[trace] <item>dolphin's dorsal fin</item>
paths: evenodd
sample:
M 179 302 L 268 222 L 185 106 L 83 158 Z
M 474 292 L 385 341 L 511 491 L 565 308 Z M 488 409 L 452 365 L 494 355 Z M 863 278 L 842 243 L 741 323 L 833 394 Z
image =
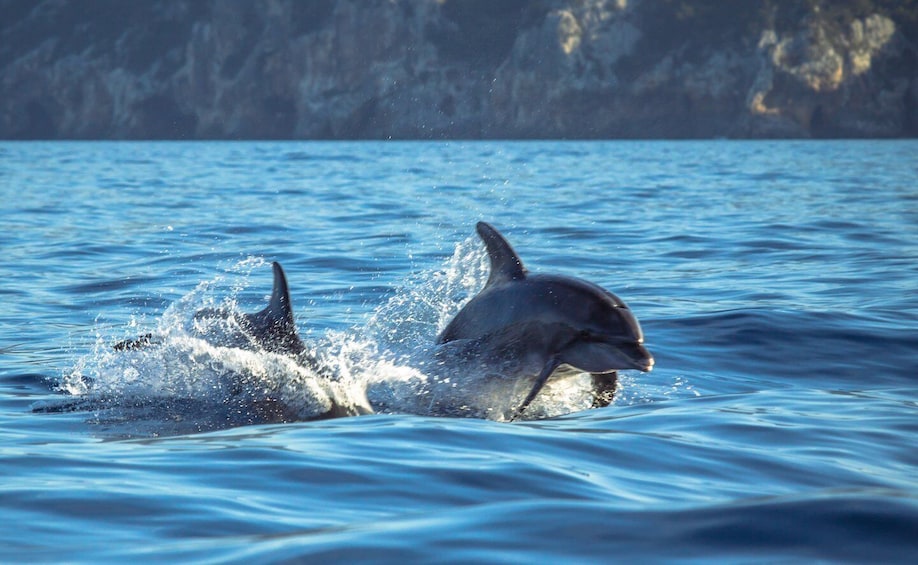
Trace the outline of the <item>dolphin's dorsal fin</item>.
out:
M 485 222 L 479 222 L 476 227 L 478 234 L 485 243 L 490 260 L 491 268 L 489 277 L 486 286 L 499 282 L 524 279 L 527 272 L 517 254 L 503 236 L 492 226 Z
M 273 262 L 273 269 L 274 278 L 272 294 L 268 306 L 263 310 L 253 314 L 244 314 L 245 319 L 262 347 L 271 351 L 297 354 L 303 351 L 304 347 L 297 334 L 289 294 L 288 284 L 284 272 L 279 263 Z

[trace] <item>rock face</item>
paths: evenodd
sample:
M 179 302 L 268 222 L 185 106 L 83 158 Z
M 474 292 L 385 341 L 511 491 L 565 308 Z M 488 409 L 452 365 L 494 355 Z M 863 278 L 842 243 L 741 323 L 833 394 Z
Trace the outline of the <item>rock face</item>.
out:
M 0 0 L 0 138 L 202 139 L 506 138 L 737 137 L 895 137 L 918 135 L 918 0 L 893 0 L 724 2 L 717 0 L 242 0 L 231 2 L 215 0 Z

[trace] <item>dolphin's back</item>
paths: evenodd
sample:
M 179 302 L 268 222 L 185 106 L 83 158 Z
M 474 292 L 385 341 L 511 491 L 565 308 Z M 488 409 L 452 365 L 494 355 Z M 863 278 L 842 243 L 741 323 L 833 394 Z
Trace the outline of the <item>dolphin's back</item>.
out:
M 466 304 L 439 335 L 436 342 L 440 344 L 462 339 L 476 339 L 494 332 L 506 325 L 504 310 L 499 308 L 501 300 L 508 293 L 498 286 L 490 286 L 485 289 Z
M 607 318 L 610 310 L 627 310 L 627 306 L 615 295 L 599 286 L 577 278 L 557 275 L 540 275 L 536 274 L 520 279 L 487 284 L 484 289 L 463 307 L 437 338 L 438 344 L 461 339 L 477 339 L 511 327 L 531 324 L 564 325 L 566 320 L 573 319 Z
M 260 343 L 264 347 L 269 350 L 282 353 L 299 354 L 305 349 L 298 336 L 294 320 L 286 277 L 279 263 L 273 262 L 274 281 L 271 298 L 267 307 L 261 311 L 251 314 L 243 314 L 242 319 L 247 328 Z

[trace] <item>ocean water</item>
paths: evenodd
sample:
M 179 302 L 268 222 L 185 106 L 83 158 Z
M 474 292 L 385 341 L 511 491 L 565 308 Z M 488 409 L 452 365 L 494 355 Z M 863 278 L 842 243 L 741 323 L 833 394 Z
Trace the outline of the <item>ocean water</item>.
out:
M 918 141 L 716 142 L 0 143 L 0 561 L 450 561 L 454 562 L 765 561 L 914 562 L 918 548 Z M 473 228 L 478 220 L 490 221 L 509 239 L 531 271 L 579 276 L 617 293 L 637 315 L 657 364 L 651 373 L 623 372 L 613 404 L 593 410 L 577 378 L 551 384 L 523 421 L 506 421 L 527 388 L 484 391 L 466 371 L 436 368 L 435 335 L 488 278 L 487 258 Z M 212 343 L 195 334 L 195 311 L 211 307 L 254 313 L 270 295 L 272 260 L 285 266 L 300 334 L 323 372 L 273 353 Z M 370 405 L 374 414 L 316 420 L 334 402 Z M 156 346 L 119 352 L 111 345 L 147 333 L 157 336 Z

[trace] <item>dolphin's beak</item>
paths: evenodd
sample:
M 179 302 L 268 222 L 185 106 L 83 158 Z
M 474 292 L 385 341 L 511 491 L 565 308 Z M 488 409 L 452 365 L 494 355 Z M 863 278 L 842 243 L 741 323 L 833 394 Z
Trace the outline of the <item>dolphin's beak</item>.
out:
M 641 344 L 628 344 L 624 346 L 619 345 L 620 350 L 624 353 L 633 364 L 631 368 L 646 372 L 651 371 L 655 362 L 653 357 L 649 351 Z
M 652 370 L 654 363 L 653 356 L 641 343 L 591 340 L 589 341 L 578 341 L 566 348 L 562 353 L 563 362 L 581 370 L 593 373 L 604 373 L 616 370 L 625 370 L 632 369 L 647 372 Z

